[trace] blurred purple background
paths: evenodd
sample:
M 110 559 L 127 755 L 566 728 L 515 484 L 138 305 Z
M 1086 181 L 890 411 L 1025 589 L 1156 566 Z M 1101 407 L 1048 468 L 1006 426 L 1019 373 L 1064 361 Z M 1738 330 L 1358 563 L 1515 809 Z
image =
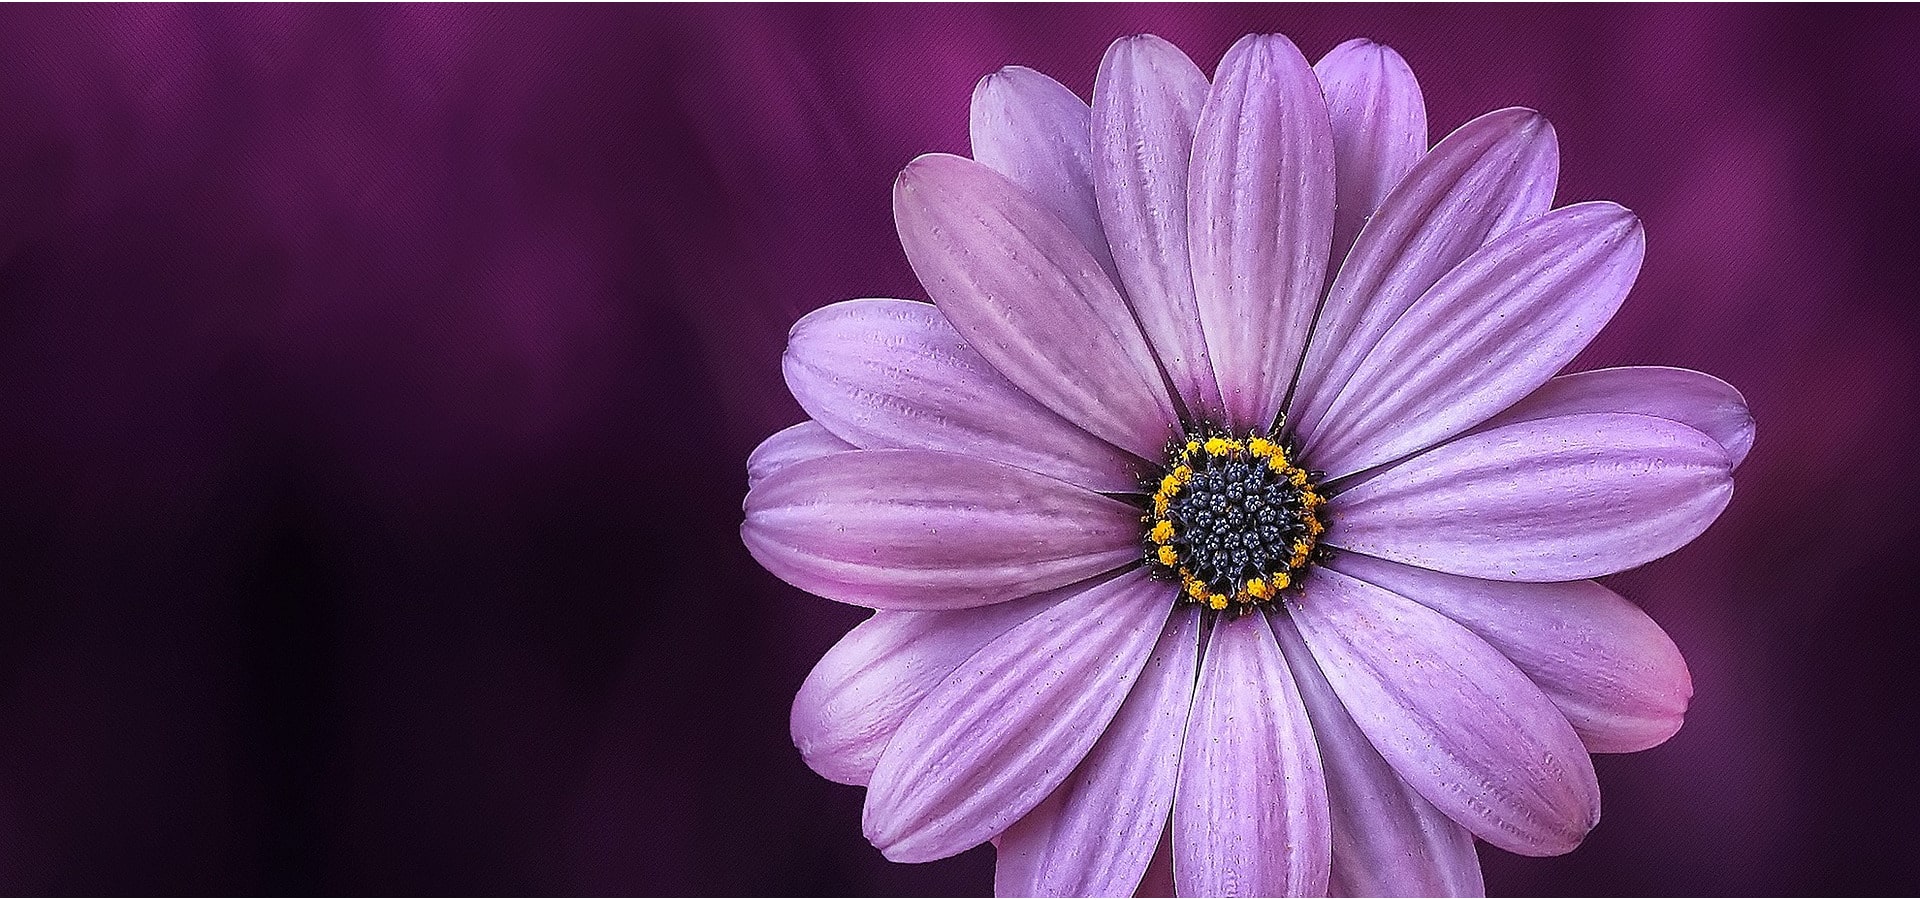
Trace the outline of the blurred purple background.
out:
M 811 664 L 860 613 L 789 589 L 755 566 L 737 541 L 746 452 L 798 417 L 777 366 L 786 327 L 804 311 L 850 296 L 921 296 L 893 236 L 888 186 L 902 164 L 921 151 L 962 151 L 972 83 L 1001 64 L 1031 64 L 1086 95 L 1104 47 L 1117 36 L 1152 30 L 1208 67 L 1243 32 L 1287 32 L 1312 59 L 1354 35 L 1388 42 L 1410 61 L 1426 90 L 1434 139 L 1487 109 L 1527 104 L 1553 119 L 1564 155 L 1560 202 L 1610 197 L 1642 215 L 1651 241 L 1645 272 L 1619 317 L 1575 367 L 1658 362 L 1708 370 L 1746 391 L 1760 434 L 1727 515 L 1685 551 L 1612 581 L 1668 628 L 1691 662 L 1697 690 L 1687 727 L 1656 751 L 1599 760 L 1606 816 L 1580 851 L 1531 861 L 1483 848 L 1490 891 L 1505 894 L 1908 894 L 1920 889 L 1920 603 L 1920 405 L 1913 394 L 1920 350 L 1920 82 L 1911 69 L 1920 17 L 1901 9 L 1697 7 L 659 8 L 130 6 L 0 10 L 0 838 L 0 893 L 987 893 L 990 851 L 917 867 L 888 864 L 859 835 L 860 791 L 813 776 L 788 743 L 787 704 Z

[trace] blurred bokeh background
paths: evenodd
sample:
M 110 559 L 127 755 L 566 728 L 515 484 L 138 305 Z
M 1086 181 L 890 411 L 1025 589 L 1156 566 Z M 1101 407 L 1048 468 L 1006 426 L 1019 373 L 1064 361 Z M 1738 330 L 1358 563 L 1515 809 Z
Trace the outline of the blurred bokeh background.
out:
M 1702 368 L 1743 389 L 1760 426 L 1730 509 L 1700 541 L 1612 582 L 1668 628 L 1691 662 L 1697 692 L 1686 728 L 1658 750 L 1599 760 L 1606 814 L 1581 850 L 1536 861 L 1482 849 L 1494 894 L 1908 894 L 1920 889 L 1920 476 L 1920 252 L 1914 248 L 1920 197 L 1920 15 L 1894 8 L 1778 7 L 545 7 L 161 5 L 0 10 L 0 893 L 987 893 L 990 850 L 922 866 L 889 865 L 859 835 L 860 791 L 813 776 L 788 742 L 787 705 L 811 664 L 861 613 L 785 587 L 754 565 L 737 541 L 747 451 L 799 417 L 777 365 L 787 325 L 807 310 L 850 296 L 923 296 L 895 243 L 889 182 L 918 152 L 963 151 L 972 83 L 1004 63 L 1036 66 L 1085 95 L 1108 42 L 1144 30 L 1172 39 L 1207 67 L 1243 32 L 1284 31 L 1313 59 L 1346 38 L 1368 35 L 1401 51 L 1423 82 L 1435 140 L 1478 113 L 1513 104 L 1542 109 L 1559 129 L 1563 202 L 1609 197 L 1638 211 L 1651 240 L 1645 271 L 1619 317 L 1574 367 L 1653 362 Z

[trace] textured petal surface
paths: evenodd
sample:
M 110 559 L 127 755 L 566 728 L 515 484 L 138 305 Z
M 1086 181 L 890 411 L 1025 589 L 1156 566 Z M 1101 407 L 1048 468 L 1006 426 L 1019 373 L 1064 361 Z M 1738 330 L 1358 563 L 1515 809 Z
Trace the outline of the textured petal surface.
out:
M 1144 463 L 1069 423 L 1009 383 L 957 334 L 933 305 L 905 300 L 865 299 L 835 303 L 804 316 L 792 329 L 782 367 L 793 396 L 812 417 L 848 441 L 868 449 L 913 448 L 952 451 L 1029 469 L 1102 492 L 1137 491 Z
M 1194 134 L 1209 87 L 1207 77 L 1184 53 L 1166 41 L 1148 34 L 1116 40 L 1103 59 L 1095 85 L 1093 116 L 1094 185 L 1103 227 L 1128 298 L 1175 390 L 1195 418 L 1212 421 L 1221 414 L 1221 399 L 1199 322 L 1188 252 L 1187 209 L 1188 170 Z
M 1336 46 L 1313 67 L 1327 101 L 1335 156 L 1336 200 L 1329 274 L 1337 270 L 1365 221 L 1427 150 L 1427 122 L 1424 101 L 1411 67 L 1392 49 L 1367 39 L 1353 39 Z
M 1435 146 L 1389 194 L 1363 230 L 1330 289 L 1316 326 L 1294 395 L 1290 422 L 1310 448 L 1333 400 L 1393 323 L 1442 277 L 1495 236 L 1548 210 L 1557 181 L 1558 155 L 1554 132 L 1544 118 L 1528 110 L 1512 109 L 1488 113 L 1462 126 Z
M 1239 430 L 1272 425 L 1297 368 L 1324 283 L 1333 225 L 1334 165 L 1331 128 L 1318 80 L 1295 46 L 1280 35 L 1250 35 L 1237 42 L 1222 59 L 1198 125 L 1190 168 L 1188 219 L 1193 278 L 1201 321 L 1225 407 L 1227 424 Z
M 976 609 L 926 612 L 879 611 L 848 633 L 823 656 L 797 692 L 791 712 L 791 735 L 804 760 L 816 772 L 839 783 L 865 785 L 887 743 L 913 709 L 962 662 L 1007 630 L 1084 588 L 1076 586 Z
M 1173 815 L 1175 880 L 1181 896 L 1293 896 L 1325 894 L 1331 855 L 1331 837 L 1327 790 L 1311 726 L 1293 678 L 1263 615 L 1247 615 L 1217 623 L 1209 640 L 1189 721 Z
M 777 471 L 791 464 L 837 452 L 854 449 L 852 445 L 841 439 L 816 421 L 806 421 L 778 431 L 761 442 L 750 454 L 747 461 L 749 491 Z
M 1395 466 L 1336 496 L 1328 541 L 1335 546 L 1454 574 L 1508 581 L 1560 581 L 1594 577 L 1637 566 L 1674 551 L 1701 533 L 1724 510 L 1733 490 L 1730 465 L 1720 445 L 1702 433 L 1669 420 L 1629 414 L 1586 414 L 1523 422 L 1463 437 Z
M 956 670 L 909 716 L 880 759 L 869 788 L 864 821 L 866 837 L 890 859 L 902 862 L 926 861 L 955 854 L 1001 833 L 1041 802 L 1074 770 L 1117 712 L 1158 641 L 1176 590 L 1137 569 L 1064 601 L 1002 635 Z
M 1288 616 L 1276 614 L 1269 622 L 1295 677 L 1313 727 L 1327 781 L 1332 823 L 1332 864 L 1329 889 L 1333 896 L 1377 897 L 1478 896 L 1486 892 L 1471 833 L 1426 801 L 1393 770 L 1351 718 Z
M 1008 66 L 981 79 L 973 94 L 970 111 L 970 131 L 974 159 L 1010 179 L 1066 224 L 1110 276 L 1114 275 L 1113 258 L 1103 234 L 1094 196 L 1089 105 L 1069 89 L 1042 73 L 1022 66 Z
M 1428 801 L 1481 838 L 1501 848 L 1526 855 L 1554 855 L 1572 850 L 1600 818 L 1599 791 L 1590 757 L 1570 725 L 1545 694 L 1498 652 L 1456 622 L 1397 594 L 1323 568 L 1310 575 L 1303 598 L 1288 610 L 1341 702 L 1384 759 Z
M 946 452 L 911 450 L 860 450 L 796 463 L 777 472 L 748 494 L 742 537 L 754 558 L 771 573 L 799 588 L 834 600 L 886 609 L 944 609 L 985 605 L 1060 587 L 1119 567 L 1139 557 L 1139 511 L 1133 506 L 1027 470 Z
M 1158 458 L 1178 419 L 1154 358 L 1120 293 L 1060 218 L 1039 207 L 1025 191 L 978 163 L 955 156 L 935 154 L 918 158 L 904 170 L 895 185 L 894 212 L 903 247 L 918 277 L 956 330 L 1009 381 L 1065 418 L 1143 458 Z
M 1306 449 L 1315 466 L 1336 477 L 1388 462 L 1457 434 L 1495 414 L 1541 385 L 1585 347 L 1616 311 L 1636 277 L 1644 251 L 1644 235 L 1636 217 L 1616 204 L 1596 202 L 1562 208 L 1529 221 L 1499 236 L 1443 277 L 1390 326 L 1322 416 Z
M 1679 730 L 1693 690 L 1690 675 L 1677 646 L 1645 612 L 1616 593 L 1590 580 L 1538 584 L 1499 582 L 1449 575 L 1358 554 L 1342 554 L 1330 564 L 1338 571 L 1412 599 L 1462 624 L 1503 654 L 1542 689 L 1567 718 L 1591 752 L 1632 752 L 1658 745 Z
M 1654 416 L 1679 422 L 1711 436 L 1727 450 L 1733 466 L 1737 467 L 1750 451 L 1755 435 L 1754 421 L 1743 396 L 1729 384 L 1708 374 L 1680 368 L 1646 366 L 1609 368 L 1557 376 L 1486 423 L 1484 427 L 1495 427 L 1521 421 L 1584 413 L 1619 412 Z
M 1048 799 L 999 837 L 995 882 L 997 896 L 1129 897 L 1139 887 L 1169 819 L 1198 661 L 1200 616 L 1196 606 L 1176 608 L 1141 676 L 1109 726 L 1074 773 Z

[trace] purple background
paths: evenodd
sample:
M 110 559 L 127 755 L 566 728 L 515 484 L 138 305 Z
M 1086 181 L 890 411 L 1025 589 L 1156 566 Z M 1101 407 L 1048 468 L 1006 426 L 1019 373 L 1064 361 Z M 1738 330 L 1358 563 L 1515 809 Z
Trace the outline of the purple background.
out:
M 1599 760 L 1606 817 L 1580 851 L 1547 861 L 1482 850 L 1494 893 L 1909 893 L 1920 889 L 1916 597 L 1920 595 L 1915 209 L 1920 209 L 1920 16 L 1890 8 L 886 8 L 157 7 L 12 9 L 0 18 L 0 892 L 986 893 L 990 852 L 915 867 L 887 864 L 859 836 L 860 791 L 814 777 L 787 741 L 787 704 L 812 663 L 860 614 L 787 588 L 754 566 L 737 541 L 744 456 L 763 435 L 799 419 L 777 367 L 786 326 L 802 312 L 848 296 L 921 296 L 892 234 L 889 181 L 915 153 L 964 150 L 967 99 L 974 80 L 1004 63 L 1035 65 L 1085 95 L 1109 40 L 1150 29 L 1209 67 L 1242 32 L 1285 31 L 1314 59 L 1347 37 L 1371 36 L 1400 50 L 1425 86 L 1435 140 L 1477 113 L 1516 103 L 1542 109 L 1559 128 L 1563 202 L 1610 197 L 1642 215 L 1651 241 L 1644 274 L 1619 317 L 1575 366 L 1658 362 L 1706 369 L 1746 391 L 1760 432 L 1726 516 L 1685 551 L 1612 581 L 1666 626 L 1689 658 L 1698 691 L 1685 729 L 1656 751 Z

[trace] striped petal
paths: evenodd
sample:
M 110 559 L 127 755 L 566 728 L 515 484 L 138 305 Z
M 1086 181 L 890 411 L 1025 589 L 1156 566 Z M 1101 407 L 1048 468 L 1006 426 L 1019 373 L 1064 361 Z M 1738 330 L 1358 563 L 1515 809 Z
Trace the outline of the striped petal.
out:
M 1027 67 L 1010 66 L 983 77 L 974 90 L 970 111 L 970 132 L 974 159 L 1008 178 L 1066 224 L 1111 278 L 1115 276 L 1113 257 L 1103 233 L 1094 195 L 1089 105 L 1056 80 Z
M 1411 68 L 1393 49 L 1366 39 L 1353 39 L 1336 46 L 1313 67 L 1327 101 L 1335 156 L 1335 214 L 1329 276 L 1338 269 L 1366 220 L 1427 150 L 1427 123 L 1424 99 Z

